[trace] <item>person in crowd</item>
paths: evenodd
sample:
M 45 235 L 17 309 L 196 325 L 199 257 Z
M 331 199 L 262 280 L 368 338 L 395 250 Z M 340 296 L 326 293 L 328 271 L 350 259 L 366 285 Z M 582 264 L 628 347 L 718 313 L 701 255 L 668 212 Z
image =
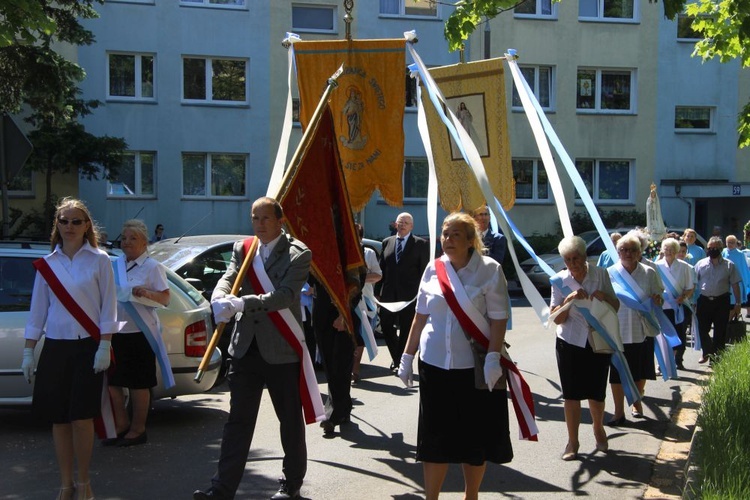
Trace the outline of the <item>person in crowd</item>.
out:
M 316 361 L 317 354 L 317 346 L 313 324 L 313 316 L 315 291 L 315 287 L 311 286 L 309 282 L 305 282 L 301 291 L 300 299 L 301 303 L 301 315 L 306 344 L 312 360 L 316 368 L 322 369 L 322 365 Z
M 646 380 L 655 380 L 656 376 L 654 361 L 654 337 L 659 333 L 658 328 L 642 318 L 640 312 L 628 307 L 622 300 L 618 313 L 621 337 L 624 347 L 624 354 L 634 381 L 641 395 L 644 396 Z M 629 282 L 633 292 L 643 301 L 650 297 L 656 306 L 662 307 L 664 289 L 657 272 L 653 267 L 648 266 L 641 262 L 641 241 L 636 233 L 630 232 L 618 241 L 617 246 L 620 262 L 612 266 L 608 270 L 612 282 L 616 280 L 615 273 L 619 274 Z M 610 382 L 614 403 L 614 417 L 605 425 L 616 426 L 624 425 L 626 421 L 624 410 L 624 393 L 619 373 L 613 366 L 610 372 Z M 642 402 L 638 400 L 631 409 L 631 415 L 636 418 L 643 418 Z
M 609 267 L 615 263 L 606 248 L 605 251 L 601 253 L 597 262 L 597 266 L 605 269 Z M 618 232 L 610 233 L 611 242 L 616 246 L 617 242 L 622 236 L 622 234 Z
M 124 447 L 147 443 L 146 423 L 150 404 L 150 389 L 157 385 L 156 366 L 156 356 L 160 354 L 161 366 L 169 367 L 165 349 L 158 349 L 161 343 L 161 326 L 156 313 L 157 307 L 169 305 L 170 295 L 165 267 L 149 256 L 147 251 L 148 239 L 147 227 L 142 221 L 133 219 L 125 222 L 121 231 L 121 248 L 124 255 L 114 263 L 118 300 L 118 320 L 125 322 L 119 333 L 113 336 L 112 343 L 116 361 L 114 369 L 110 375 L 109 388 L 114 409 L 118 437 L 102 440 L 104 446 L 114 445 Z M 132 409 L 132 420 L 128 415 L 123 388 L 128 388 Z M 163 380 L 171 380 L 171 374 L 163 374 Z
M 149 241 L 149 243 L 155 243 L 164 239 L 165 239 L 164 232 L 164 226 L 160 223 L 156 225 L 153 235 Z
M 364 255 L 365 265 L 367 272 L 364 285 L 362 291 L 362 305 L 368 317 L 371 327 L 375 328 L 375 319 L 377 315 L 377 309 L 374 299 L 374 284 L 380 281 L 382 277 L 382 273 L 377 255 L 373 249 L 362 245 Z M 351 379 L 352 385 L 358 385 L 360 381 L 360 370 L 361 360 L 365 349 L 364 340 L 359 333 L 355 333 L 355 339 L 357 344 L 355 348 Z M 363 238 L 363 227 L 359 224 L 356 225 L 360 239 Z
M 350 291 L 348 306 L 353 324 L 349 326 L 322 284 L 316 283 L 316 293 L 313 318 L 316 339 L 323 361 L 323 365 L 328 385 L 328 395 L 325 405 L 326 419 L 320 423 L 325 436 L 333 436 L 336 427 L 349 423 L 352 409 L 351 388 L 351 376 L 353 367 L 355 344 L 354 336 L 360 329 L 360 321 L 354 310 L 361 299 L 361 284 L 365 278 L 366 271 L 363 265 L 360 269 L 355 269 L 347 272 L 347 285 Z
M 412 301 L 417 293 L 421 276 L 429 261 L 429 242 L 412 234 L 414 224 L 412 216 L 405 212 L 397 216 L 397 235 L 386 238 L 383 242 L 379 264 L 382 271 L 382 283 L 380 293 L 380 302 Z M 392 312 L 385 307 L 380 307 L 381 330 L 392 359 L 391 370 L 396 371 L 414 315 L 415 307 L 413 301 L 398 312 Z
M 291 329 L 293 325 L 274 323 L 268 313 L 286 310 L 301 329 L 300 292 L 309 275 L 312 253 L 303 243 L 282 231 L 284 219 L 282 207 L 274 198 L 262 197 L 253 202 L 251 213 L 253 231 L 260 243 L 256 257 L 263 263 L 256 277 L 262 282 L 267 278 L 274 288 L 270 291 L 257 289 L 250 277 L 256 266 L 243 279 L 241 296 L 230 295 L 231 290 L 245 257 L 245 240 L 235 243 L 230 264 L 225 274 L 219 281 L 212 295 L 212 307 L 218 322 L 227 322 L 236 315 L 238 323 L 233 332 L 229 348 L 231 359 L 227 378 L 231 395 L 229 418 L 224 427 L 217 473 L 213 477 L 211 486 L 207 491 L 196 490 L 193 495 L 194 500 L 234 498 L 244 472 L 259 410 L 263 388 L 267 386 L 280 426 L 280 433 L 284 454 L 280 489 L 272 498 L 276 500 L 298 498 L 307 467 L 307 453 L 302 405 L 299 384 L 301 361 L 296 351 L 284 337 L 280 328 Z
M 561 459 L 568 461 L 576 459 L 579 448 L 579 428 L 581 420 L 581 400 L 588 400 L 597 450 L 605 453 L 608 449 L 608 441 L 604 426 L 604 416 L 607 381 L 611 355 L 593 351 L 588 339 L 591 326 L 577 307 L 570 307 L 555 317 L 554 321 L 557 326 L 556 355 L 564 402 L 564 412 L 569 439 Z M 572 301 L 595 298 L 610 305 L 616 312 L 620 306 L 606 269 L 598 266 L 589 266 L 587 262 L 586 243 L 581 237 L 565 237 L 557 247 L 567 267 L 552 279 L 550 308 L 553 313 Z
M 739 244 L 737 238 L 733 235 L 726 236 L 726 247 L 722 252 L 722 257 L 734 263 L 741 277 L 740 289 L 741 305 L 747 305 L 748 292 L 750 294 L 750 269 L 744 253 L 739 248 Z M 735 298 L 731 297 L 731 304 L 735 305 Z
M 104 371 L 109 368 L 111 339 L 120 326 L 117 320 L 116 290 L 112 267 L 107 253 L 99 249 L 97 228 L 85 203 L 73 198 L 63 198 L 56 208 L 51 236 L 51 253 L 34 264 L 37 269 L 25 334 L 22 369 L 28 383 L 35 377 L 32 412 L 51 422 L 53 438 L 61 480 L 58 499 L 93 498 L 89 475 L 94 441 L 94 420 L 101 412 Z M 35 375 L 34 349 L 43 334 L 45 339 Z M 74 483 L 74 461 L 78 465 Z
M 479 227 L 480 234 L 483 244 L 485 254 L 492 258 L 497 262 L 502 265 L 507 249 L 507 240 L 502 233 L 492 231 L 490 227 L 490 214 L 488 206 L 485 205 L 473 211 L 472 214 Z
M 680 248 L 677 255 L 677 258 L 688 263 L 693 259 L 692 255 L 688 253 L 688 246 L 686 242 L 680 239 L 679 244 Z
M 416 316 L 409 332 L 406 348 L 397 373 L 407 387 L 411 386 L 414 355 L 419 350 L 418 368 L 420 408 L 418 421 L 417 460 L 423 462 L 424 486 L 427 500 L 437 500 L 450 463 L 461 463 L 465 485 L 464 499 L 477 499 L 487 462 L 509 463 L 513 456 L 510 439 L 505 378 L 500 367 L 500 352 L 503 347 L 510 306 L 505 277 L 500 264 L 482 254 L 482 244 L 475 221 L 467 213 L 452 213 L 443 220 L 441 239 L 444 255 L 426 268 L 419 287 Z M 452 307 L 471 308 L 489 324 L 489 350 L 482 353 L 477 342 L 468 340 L 468 333 L 458 322 Z M 444 285 L 465 295 L 465 300 L 450 305 L 442 291 Z M 448 284 L 437 276 L 442 269 L 447 275 Z
M 699 260 L 706 258 L 706 253 L 700 245 L 696 244 L 697 238 L 697 234 L 695 230 L 691 228 L 688 228 L 684 231 L 682 240 L 686 242 L 688 246 L 687 248 L 689 256 L 688 263 L 695 266 Z
M 673 238 L 666 238 L 661 245 L 662 258 L 657 261 L 656 265 L 666 289 L 665 295 L 668 299 L 664 301 L 663 307 L 665 315 L 674 326 L 681 341 L 680 345 L 674 348 L 676 365 L 678 369 L 684 369 L 683 363 L 686 344 L 686 333 L 692 319 L 692 313 L 685 303 L 689 303 L 695 288 L 694 283 L 692 265 L 677 258 L 680 247 L 679 242 Z
M 702 354 L 699 363 L 705 363 L 714 355 L 721 352 L 725 348 L 726 340 L 726 330 L 730 317 L 741 313 L 741 305 L 742 301 L 740 289 L 741 276 L 734 263 L 722 257 L 723 244 L 720 237 L 711 237 L 708 242 L 707 247 L 708 256 L 698 261 L 695 267 L 698 289 L 701 295 L 698 297 L 696 314 L 698 320 Z M 735 301 L 732 307 L 730 298 L 730 288 L 734 295 Z M 713 326 L 714 333 L 713 338 L 708 334 Z

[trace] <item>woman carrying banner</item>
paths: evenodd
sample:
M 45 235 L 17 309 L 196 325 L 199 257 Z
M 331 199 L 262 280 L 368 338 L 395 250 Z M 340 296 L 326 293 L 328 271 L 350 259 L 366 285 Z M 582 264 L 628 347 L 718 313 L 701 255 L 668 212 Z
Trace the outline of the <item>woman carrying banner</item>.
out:
M 644 314 L 621 301 L 621 306 L 618 311 L 621 335 L 624 346 L 624 353 L 633 378 L 642 397 L 645 390 L 646 381 L 657 379 L 654 363 L 654 338 L 659 332 L 659 325 L 648 320 L 645 312 Z M 620 262 L 608 268 L 611 280 L 620 284 L 625 288 L 628 295 L 635 297 L 642 303 L 651 301 L 660 309 L 663 305 L 663 296 L 664 289 L 657 271 L 641 262 L 641 239 L 631 231 L 618 241 L 617 246 Z M 610 426 L 625 425 L 624 401 L 625 397 L 619 373 L 613 368 L 610 372 L 610 381 L 615 407 L 613 418 L 606 424 Z M 631 410 L 632 417 L 643 418 L 641 401 L 637 401 Z
M 428 500 L 438 497 L 450 463 L 461 463 L 465 482 L 465 499 L 477 499 L 487 462 L 509 463 L 513 456 L 510 440 L 505 376 L 500 366 L 500 360 L 510 308 L 506 281 L 501 266 L 491 258 L 482 256 L 482 245 L 474 219 L 469 214 L 452 213 L 443 222 L 441 240 L 444 256 L 428 265 L 424 272 L 417 297 L 416 311 L 398 373 L 404 384 L 411 387 L 413 357 L 419 349 L 420 410 L 418 424 L 417 460 L 422 461 L 426 496 Z M 489 326 L 489 348 L 484 352 L 456 318 L 456 303 L 466 315 L 478 314 Z
M 587 398 L 592 421 L 597 451 L 608 451 L 608 442 L 603 423 L 610 354 L 596 353 L 589 341 L 589 334 L 592 328 L 579 307 L 569 307 L 553 318 L 557 326 L 556 355 L 564 402 L 564 412 L 569 439 L 561 459 L 568 461 L 576 459 L 579 447 L 579 427 L 581 419 L 581 401 Z M 573 301 L 597 299 L 608 304 L 617 312 L 619 304 L 606 269 L 596 266 L 589 266 L 587 262 L 586 244 L 582 238 L 575 236 L 564 238 L 557 246 L 567 268 L 552 278 L 550 311 L 554 313 Z
M 146 424 L 150 401 L 149 389 L 157 385 L 156 368 L 157 353 L 162 369 L 162 377 L 167 388 L 175 384 L 166 352 L 161 341 L 161 328 L 155 308 L 169 305 L 170 295 L 165 268 L 158 262 L 148 256 L 148 229 L 141 220 L 132 219 L 125 222 L 121 231 L 121 248 L 124 255 L 116 260 L 114 264 L 118 301 L 118 320 L 125 322 L 119 333 L 113 337 L 112 345 L 117 361 L 109 382 L 110 394 L 113 403 L 118 437 L 101 441 L 104 446 L 117 446 L 124 447 L 147 443 Z M 131 420 L 126 409 L 124 387 L 128 388 L 133 410 Z
M 103 373 L 110 365 L 110 337 L 118 330 L 115 286 L 112 269 L 108 255 L 97 248 L 98 233 L 87 207 L 79 200 L 64 197 L 56 209 L 51 237 L 51 253 L 34 263 L 37 273 L 34 284 L 29 317 L 26 327 L 22 369 L 28 382 L 35 373 L 33 351 L 43 333 L 46 337 L 39 360 L 33 399 L 33 412 L 50 420 L 53 425 L 53 438 L 61 479 L 58 499 L 81 498 L 93 498 L 89 474 L 94 438 L 94 418 L 100 416 L 102 399 Z M 77 479 L 74 487 L 74 459 L 77 464 Z

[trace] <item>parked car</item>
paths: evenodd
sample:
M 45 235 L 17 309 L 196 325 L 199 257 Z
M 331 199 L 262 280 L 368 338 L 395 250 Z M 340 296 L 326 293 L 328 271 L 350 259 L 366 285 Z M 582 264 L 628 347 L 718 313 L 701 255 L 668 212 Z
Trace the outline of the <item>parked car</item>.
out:
M 537 289 L 547 292 L 550 288 L 549 277 L 539 265 L 531 257 L 521 263 L 521 268 L 526 274 Z M 579 235 L 586 243 L 587 255 L 588 262 L 592 265 L 596 265 L 599 257 L 606 249 L 605 245 L 597 231 L 593 230 L 584 232 Z M 542 259 L 556 272 L 562 271 L 565 267 L 563 259 L 559 254 L 556 247 L 545 253 L 537 256 Z M 623 235 L 634 228 L 632 227 L 609 229 L 609 233 L 619 232 Z M 696 243 L 705 248 L 707 240 L 698 234 Z M 666 232 L 675 232 L 682 235 L 685 228 L 668 228 Z
M 157 369 L 158 385 L 152 390 L 152 398 L 157 399 L 205 392 L 213 386 L 218 376 L 221 365 L 221 353 L 217 348 L 212 355 L 211 361 L 200 384 L 194 381 L 194 376 L 207 348 L 211 325 L 210 306 L 197 290 L 170 270 L 166 270 L 170 292 L 170 306 L 157 310 L 163 329 L 163 339 L 169 356 L 176 385 L 167 391 L 163 387 L 160 370 Z M 49 253 L 49 244 L 1 242 L 0 250 L 0 406 L 26 406 L 32 403 L 33 386 L 25 382 L 20 366 L 24 342 L 24 331 L 29 312 L 36 270 L 32 266 L 33 261 Z M 44 336 L 35 351 L 37 363 Z

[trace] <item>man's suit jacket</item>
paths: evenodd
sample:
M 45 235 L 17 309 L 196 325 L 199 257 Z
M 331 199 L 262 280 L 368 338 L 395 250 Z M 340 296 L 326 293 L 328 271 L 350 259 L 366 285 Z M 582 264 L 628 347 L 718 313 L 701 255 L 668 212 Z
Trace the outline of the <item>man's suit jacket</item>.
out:
M 498 263 L 502 265 L 507 249 L 507 241 L 504 235 L 494 232 L 489 228 L 483 238 L 483 244 L 487 251 L 487 255 L 492 258 Z
M 234 357 L 239 358 L 243 357 L 254 339 L 264 360 L 270 364 L 293 363 L 301 360 L 271 321 L 267 313 L 289 308 L 297 322 L 302 326 L 300 299 L 301 290 L 308 278 L 312 253 L 303 243 L 284 233 L 265 262 L 265 269 L 275 288 L 273 292 L 257 295 L 248 277 L 244 279 L 239 294 L 244 302 L 244 312 L 239 314 L 232 336 L 228 352 Z M 234 246 L 230 264 L 225 274 L 219 281 L 212 295 L 212 300 L 230 293 L 231 289 L 245 256 L 243 245 L 243 241 L 237 241 Z
M 380 297 L 384 302 L 410 300 L 416 296 L 422 275 L 430 259 L 429 252 L 429 241 L 411 234 L 404 242 L 404 247 L 401 259 L 397 263 L 395 255 L 397 240 L 397 236 L 388 237 L 383 242 L 380 264 L 382 272 L 381 288 Z

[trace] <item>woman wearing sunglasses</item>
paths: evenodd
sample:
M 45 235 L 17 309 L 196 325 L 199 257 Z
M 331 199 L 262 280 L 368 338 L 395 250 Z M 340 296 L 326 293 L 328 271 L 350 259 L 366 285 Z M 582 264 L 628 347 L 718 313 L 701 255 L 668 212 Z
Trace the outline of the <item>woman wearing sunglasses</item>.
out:
M 22 370 L 27 381 L 31 383 L 35 369 L 34 350 L 43 333 L 46 338 L 39 358 L 34 389 L 32 412 L 52 422 L 54 443 L 61 479 L 58 499 L 93 499 L 89 475 L 89 468 L 94 440 L 94 418 L 100 416 L 104 372 L 110 366 L 110 343 L 112 334 L 118 331 L 115 281 L 109 256 L 97 247 L 98 233 L 87 207 L 79 199 L 63 198 L 56 209 L 51 240 L 51 254 L 34 262 L 37 272 L 34 284 L 29 319 L 26 326 Z M 78 465 L 74 483 L 74 463 Z

